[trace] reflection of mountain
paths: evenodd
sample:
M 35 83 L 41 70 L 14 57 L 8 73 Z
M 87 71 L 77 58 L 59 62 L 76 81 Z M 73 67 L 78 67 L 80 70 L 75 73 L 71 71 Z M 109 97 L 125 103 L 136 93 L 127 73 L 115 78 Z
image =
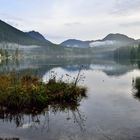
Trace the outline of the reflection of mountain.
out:
M 42 59 L 38 60 L 34 59 L 29 59 L 17 61 L 16 62 L 10 61 L 3 62 L 0 66 L 0 72 L 6 72 L 15 70 L 20 72 L 21 74 L 28 73 L 35 73 L 40 75 L 41 76 L 42 76 L 47 72 L 55 68 L 61 67 L 63 69 L 69 72 L 72 71 L 78 71 L 81 65 L 83 65 L 84 69 L 89 70 L 95 70 L 102 71 L 108 75 L 111 76 L 117 76 L 122 75 L 138 67 L 136 66 L 138 65 L 134 65 L 129 62 L 124 62 L 121 64 L 120 62 L 116 62 L 113 60 L 106 60 L 100 59 L 96 60 L 91 58 L 92 59 L 86 58 L 88 59 L 76 59 L 72 58 L 64 59 L 60 58 L 58 59 L 54 59 L 50 58 L 52 59 Z
M 120 76 L 127 73 L 128 72 L 132 71 L 132 69 L 133 71 L 135 67 L 131 66 L 117 65 L 112 68 L 113 69 L 103 70 L 103 72 L 104 72 L 109 76 Z
M 119 76 L 124 74 L 135 69 L 136 68 L 138 67 L 131 64 L 132 63 L 127 63 L 127 62 L 123 64 L 117 63 L 116 62 L 112 60 L 106 61 L 100 60 L 100 62 L 99 60 L 97 64 L 97 62 L 93 64 L 90 65 L 90 69 L 95 70 L 102 71 L 108 75 L 109 76 Z

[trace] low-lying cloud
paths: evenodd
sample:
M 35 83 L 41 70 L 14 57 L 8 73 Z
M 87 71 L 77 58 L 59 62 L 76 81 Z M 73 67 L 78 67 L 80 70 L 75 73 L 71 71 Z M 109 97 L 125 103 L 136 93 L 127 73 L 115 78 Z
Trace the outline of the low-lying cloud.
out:
M 98 41 L 90 43 L 90 47 L 97 47 L 108 46 L 113 45 L 117 43 L 116 41 Z

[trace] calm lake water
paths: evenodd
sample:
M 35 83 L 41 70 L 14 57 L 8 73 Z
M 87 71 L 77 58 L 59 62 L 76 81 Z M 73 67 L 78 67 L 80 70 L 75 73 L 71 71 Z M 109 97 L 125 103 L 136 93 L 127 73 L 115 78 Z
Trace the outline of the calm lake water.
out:
M 40 114 L 34 116 L 21 114 L 21 116 L 5 116 L 3 117 L 0 113 L 0 137 L 15 137 L 21 140 L 140 140 L 140 104 L 139 99 L 133 96 L 133 88 L 132 83 L 133 79 L 140 76 L 140 71 L 137 64 L 132 64 L 126 61 L 122 63 L 116 62 L 113 60 L 82 60 L 64 60 L 60 61 L 54 60 L 55 61 L 39 60 L 24 60 L 20 62 L 7 62 L 1 63 L 0 68 L 1 73 L 10 71 L 15 70 L 22 74 L 28 72 L 32 72 L 36 73 L 40 75 L 45 82 L 49 76 L 50 71 L 56 72 L 59 78 L 63 75 L 68 74 L 73 77 L 77 75 L 80 66 L 84 64 L 84 68 L 81 73 L 85 76 L 84 82 L 78 83 L 85 86 L 88 88 L 87 94 L 87 98 L 82 100 L 79 105 L 75 111 L 65 108 L 65 110 L 53 110 L 51 107 L 47 110 Z

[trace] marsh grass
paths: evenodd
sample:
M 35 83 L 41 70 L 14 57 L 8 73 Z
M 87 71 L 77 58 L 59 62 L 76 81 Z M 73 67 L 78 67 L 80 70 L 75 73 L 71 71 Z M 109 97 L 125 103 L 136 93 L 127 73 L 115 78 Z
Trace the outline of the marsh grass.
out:
M 49 79 L 47 83 L 43 83 L 41 79 L 38 76 L 34 75 L 28 75 L 20 76 L 13 72 L 14 73 L 5 74 L 1 74 L 0 77 L 0 106 L 2 110 L 6 110 L 27 112 L 41 111 L 49 105 L 64 104 L 69 104 L 78 105 L 81 100 L 81 99 L 86 97 L 86 88 L 77 85 L 77 77 L 76 79 L 76 83 L 75 81 L 71 82 L 66 82 L 61 79 L 56 80 L 56 77 L 54 76 Z M 79 73 L 78 76 L 79 78 Z

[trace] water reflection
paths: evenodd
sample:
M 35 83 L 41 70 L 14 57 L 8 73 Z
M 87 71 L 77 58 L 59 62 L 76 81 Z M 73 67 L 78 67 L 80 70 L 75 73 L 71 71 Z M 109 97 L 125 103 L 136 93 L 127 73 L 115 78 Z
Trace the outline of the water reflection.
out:
M 8 72 L 11 71 L 15 70 L 21 73 L 25 73 L 29 71 L 29 70 L 33 72 L 33 73 L 37 73 L 41 76 L 45 75 L 44 74 L 52 69 L 60 67 L 67 71 L 72 72 L 77 71 L 79 70 L 79 66 L 83 65 L 86 70 L 95 70 L 102 71 L 106 74 L 110 76 L 120 76 L 135 69 L 139 68 L 139 61 L 134 61 L 128 60 L 124 62 L 123 60 L 117 61 L 113 59 L 102 59 L 84 58 L 79 59 L 69 58 L 66 59 L 62 58 L 55 59 L 51 58 L 47 58 L 49 59 L 24 59 L 12 61 L 13 60 L 6 60 L 1 62 L 0 65 L 0 73 Z
M 54 104 L 50 105 L 45 109 L 41 112 L 25 113 L 14 112 L 12 113 L 2 110 L 0 114 L 0 122 L 1 126 L 0 130 L 0 134 L 8 133 L 8 135 L 13 136 L 19 136 L 21 140 L 22 138 L 28 140 L 33 139 L 37 140 L 40 139 L 44 140 L 48 138 L 50 140 L 66 139 L 71 140 L 75 139 L 78 140 L 88 140 L 95 139 L 99 140 L 110 139 L 132 139 L 134 140 L 139 139 L 140 135 L 139 133 L 140 119 L 139 120 L 140 112 L 139 110 L 140 104 L 131 96 L 132 86 L 135 83 L 132 77 L 140 75 L 137 63 L 125 62 L 121 62 L 113 60 L 97 60 L 93 59 L 65 60 L 31 60 L 22 60 L 17 64 L 12 62 L 8 62 L 7 65 L 5 64 L 0 65 L 0 72 L 5 72 L 5 68 L 7 71 L 15 69 L 21 74 L 28 73 L 30 68 L 30 72 L 39 74 L 41 77 L 48 75 L 49 71 L 54 70 L 61 76 L 61 74 L 67 73 L 73 76 L 76 74 L 78 69 L 81 64 L 85 66 L 84 72 L 86 77 L 84 84 L 88 87 L 88 100 L 83 100 L 77 104 L 64 104 L 66 105 Z M 140 100 L 140 92 L 135 92 L 134 97 Z
M 54 115 L 61 112 L 65 112 L 67 115 L 66 114 L 66 119 L 67 121 L 71 120 L 78 125 L 80 130 L 82 131 L 85 130 L 84 125 L 85 127 L 84 123 L 86 120 L 86 118 L 84 114 L 79 110 L 79 106 L 80 104 L 78 102 L 74 104 L 54 104 L 50 105 L 42 111 L 40 112 L 36 111 L 24 113 L 22 111 L 20 112 L 16 112 L 8 111 L 3 108 L 1 108 L 0 113 L 0 120 L 2 120 L 4 124 L 5 123 L 12 123 L 16 124 L 16 127 L 23 128 L 23 129 L 28 128 L 40 129 L 42 131 L 49 131 L 50 123 L 49 124 L 50 116 L 50 115 L 54 114 Z

